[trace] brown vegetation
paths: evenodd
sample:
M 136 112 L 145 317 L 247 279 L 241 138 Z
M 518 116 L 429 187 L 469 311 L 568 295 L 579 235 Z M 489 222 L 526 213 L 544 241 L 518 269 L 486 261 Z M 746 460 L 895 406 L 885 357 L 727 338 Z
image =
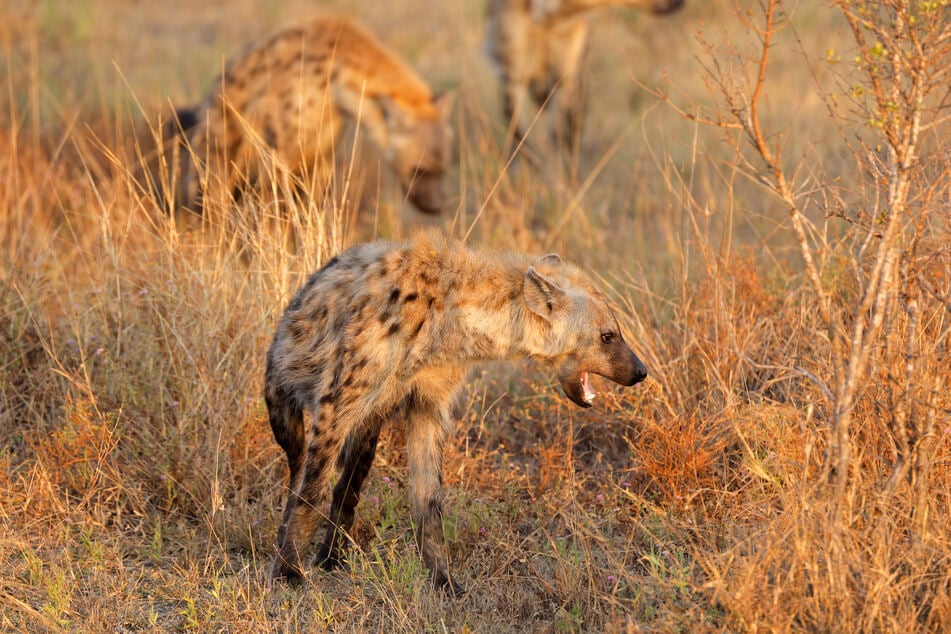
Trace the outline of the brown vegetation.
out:
M 401 207 L 397 183 L 368 176 L 352 143 L 333 199 L 297 202 L 275 190 L 241 204 L 227 224 L 186 228 L 162 213 L 136 176 L 149 147 L 143 134 L 170 96 L 184 103 L 198 96 L 223 55 L 306 7 L 239 0 L 224 14 L 198 3 L 18 3 L 0 7 L 4 93 L 0 113 L 0 557 L 0 629 L 12 630 L 640 631 L 943 631 L 951 628 L 951 357 L 951 250 L 948 105 L 951 34 L 947 1 L 694 3 L 661 22 L 623 12 L 601 24 L 590 64 L 589 117 L 577 181 L 521 164 L 505 169 L 504 129 L 478 48 L 480 7 L 462 3 L 334 4 L 361 15 L 438 88 L 457 84 L 458 210 L 444 219 L 447 231 L 473 242 L 537 253 L 558 251 L 601 277 L 612 292 L 627 339 L 652 372 L 645 384 L 628 390 L 600 382 L 594 409 L 576 409 L 542 368 L 491 364 L 472 375 L 459 404 L 457 434 L 446 450 L 446 531 L 453 568 L 471 592 L 458 601 L 430 591 L 408 519 L 403 429 L 385 431 L 358 513 L 348 571 L 312 572 L 300 589 L 267 583 L 287 474 L 271 436 L 261 395 L 265 351 L 289 295 L 309 272 L 342 247 L 373 236 L 404 236 L 419 218 Z

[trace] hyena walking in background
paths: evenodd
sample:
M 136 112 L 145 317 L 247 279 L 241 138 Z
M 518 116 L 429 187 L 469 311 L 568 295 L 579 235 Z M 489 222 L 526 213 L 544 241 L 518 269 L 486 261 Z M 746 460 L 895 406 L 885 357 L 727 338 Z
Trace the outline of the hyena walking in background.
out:
M 262 185 L 270 173 L 268 161 L 276 161 L 282 169 L 306 181 L 313 180 L 321 194 L 330 181 L 334 151 L 347 121 L 356 121 L 398 176 L 409 200 L 424 213 L 440 213 L 446 206 L 445 183 L 452 134 L 447 122 L 448 99 L 434 97 L 426 83 L 395 54 L 382 46 L 372 34 L 349 18 L 330 16 L 284 30 L 230 60 L 205 100 L 193 109 L 179 110 L 178 117 L 189 139 L 195 161 L 204 164 L 205 177 L 193 161 L 185 161 L 179 203 L 200 212 L 204 186 L 222 188 L 225 195 L 234 195 L 250 184 Z
M 264 393 L 275 438 L 286 453 L 290 469 L 290 486 L 271 576 L 297 581 L 303 576 L 303 559 L 316 530 L 328 519 L 328 530 L 316 560 L 328 570 L 338 563 L 345 534 L 351 529 L 361 487 L 373 460 L 381 425 L 396 411 L 405 413 L 412 507 L 421 557 L 431 571 L 433 583 L 457 595 L 463 590 L 452 579 L 444 553 L 441 502 L 443 444 L 452 428 L 449 408 L 470 364 L 477 361 L 528 358 L 552 365 L 567 397 L 586 408 L 594 396 L 589 376 L 595 373 L 627 387 L 645 379 L 647 368 L 627 346 L 605 297 L 585 274 L 553 254 L 536 260 L 522 255 L 495 255 L 472 250 L 430 231 L 407 243 L 374 242 L 357 246 L 339 255 L 311 276 L 288 305 L 268 354 Z M 341 472 L 331 495 L 331 477 L 335 467 Z
M 538 111 L 547 101 L 554 120 L 552 130 L 556 143 L 575 146 L 580 142 L 580 129 L 583 113 L 582 68 L 587 49 L 589 29 L 588 18 L 591 11 L 603 7 L 632 7 L 658 14 L 670 13 L 680 8 L 685 0 L 489 0 L 485 47 L 502 83 L 504 113 L 511 123 L 517 141 L 522 140 Z

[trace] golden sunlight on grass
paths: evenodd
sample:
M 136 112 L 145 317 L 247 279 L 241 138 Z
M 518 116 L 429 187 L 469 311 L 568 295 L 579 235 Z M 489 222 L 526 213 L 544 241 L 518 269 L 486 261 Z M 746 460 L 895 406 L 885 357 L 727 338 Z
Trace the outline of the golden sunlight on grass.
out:
M 557 157 L 542 167 L 503 155 L 505 128 L 495 81 L 479 51 L 484 3 L 332 2 L 331 7 L 360 17 L 437 88 L 456 92 L 453 211 L 433 221 L 408 208 L 395 180 L 350 129 L 327 197 L 273 167 L 273 188 L 208 202 L 202 219 L 169 210 L 153 190 L 174 191 L 175 170 L 161 164 L 169 106 L 197 102 L 229 52 L 314 8 L 308 2 L 156 3 L 40 0 L 0 7 L 0 406 L 0 629 L 7 631 L 739 631 L 906 632 L 951 630 L 951 237 L 947 73 L 951 66 L 947 2 L 689 2 L 682 12 L 661 20 L 627 9 L 597 13 L 586 84 L 588 115 L 576 176 Z M 313 569 L 300 589 L 267 580 L 288 479 L 284 456 L 272 437 L 262 396 L 264 356 L 287 300 L 308 274 L 346 246 L 376 237 L 403 238 L 425 223 L 474 243 L 541 254 L 555 251 L 591 272 L 608 290 L 626 339 L 651 371 L 646 383 L 627 389 L 595 377 L 595 407 L 581 411 L 565 399 L 549 370 L 529 364 L 486 364 L 473 371 L 455 410 L 456 431 L 445 451 L 445 529 L 452 566 L 470 592 L 456 601 L 431 590 L 413 539 L 403 429 L 399 420 L 385 430 L 361 499 L 344 570 Z

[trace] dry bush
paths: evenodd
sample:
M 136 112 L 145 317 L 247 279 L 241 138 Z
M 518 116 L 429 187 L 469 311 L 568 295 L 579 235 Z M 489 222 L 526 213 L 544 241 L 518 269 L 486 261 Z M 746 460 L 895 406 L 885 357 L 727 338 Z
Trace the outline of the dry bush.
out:
M 951 32 L 943 13 L 947 3 L 867 2 L 836 4 L 854 36 L 854 67 L 841 74 L 841 81 L 851 87 L 847 109 L 830 98 L 829 110 L 851 146 L 856 168 L 849 179 L 826 179 L 820 163 L 807 166 L 788 162 L 786 139 L 765 129 L 761 117 L 772 42 L 790 23 L 785 4 L 771 0 L 752 13 L 736 8 L 760 43 L 752 52 L 708 42 L 708 76 L 716 108 L 677 107 L 688 117 L 723 130 L 736 149 L 736 168 L 759 182 L 786 207 L 805 270 L 803 297 L 812 303 L 801 334 L 815 339 L 806 375 L 822 388 L 815 398 L 817 447 L 823 451 L 822 470 L 797 497 L 784 492 L 778 519 L 719 559 L 700 557 L 715 583 L 716 595 L 744 628 L 885 630 L 940 629 L 948 626 L 948 549 L 943 478 L 934 468 L 937 456 L 946 455 L 935 423 L 948 417 L 948 288 L 932 281 L 948 277 L 946 196 L 949 172 L 942 140 L 947 131 L 947 74 L 951 66 Z M 794 469 L 793 478 L 811 475 Z

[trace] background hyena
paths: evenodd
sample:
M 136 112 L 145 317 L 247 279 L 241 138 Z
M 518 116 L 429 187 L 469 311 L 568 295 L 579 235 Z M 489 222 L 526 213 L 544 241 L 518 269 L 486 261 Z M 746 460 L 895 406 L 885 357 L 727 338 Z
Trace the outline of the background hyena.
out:
M 566 395 L 579 406 L 588 407 L 594 394 L 588 377 L 592 372 L 629 387 L 645 379 L 648 370 L 626 344 L 605 298 L 585 274 L 553 254 L 536 260 L 520 255 L 492 255 L 474 251 L 429 232 L 406 244 L 378 242 L 359 245 L 334 258 L 312 276 L 287 307 L 268 354 L 265 391 L 271 426 L 278 442 L 286 452 L 290 469 L 290 489 L 279 537 L 279 551 L 271 574 L 297 581 L 303 573 L 302 558 L 325 515 L 334 466 L 341 472 L 332 494 L 327 534 L 317 559 L 327 569 L 337 564 L 343 534 L 351 528 L 361 485 L 371 465 L 382 423 L 399 407 L 407 415 L 407 446 L 413 511 L 421 554 L 436 584 L 458 594 L 462 589 L 452 581 L 443 551 L 440 497 L 443 443 L 450 428 L 450 405 L 470 363 L 482 360 L 528 358 L 546 362 L 554 368 Z M 312 412 L 312 423 L 304 424 L 303 412 Z
M 556 142 L 576 144 L 580 141 L 580 130 L 583 114 L 582 67 L 587 49 L 589 12 L 595 9 L 613 6 L 632 7 L 658 14 L 670 13 L 680 8 L 685 0 L 490 0 L 486 25 L 485 48 L 502 82 L 504 113 L 511 123 L 517 140 L 522 140 L 539 109 L 548 99 L 553 120 L 552 132 Z
M 334 151 L 346 121 L 356 121 L 398 176 L 409 199 L 422 212 L 439 213 L 446 207 L 444 184 L 452 134 L 447 122 L 449 103 L 445 96 L 434 98 L 427 84 L 395 54 L 385 48 L 365 28 L 344 17 L 329 16 L 280 31 L 265 41 L 232 58 L 204 101 L 194 109 L 179 111 L 178 118 L 191 143 L 194 160 L 185 161 L 179 203 L 198 212 L 202 205 L 203 188 L 222 188 L 225 195 L 233 195 L 247 185 L 263 181 L 271 172 L 264 159 L 275 161 L 282 171 L 314 183 L 321 193 L 330 179 Z M 194 161 L 204 164 L 207 172 L 204 179 Z

